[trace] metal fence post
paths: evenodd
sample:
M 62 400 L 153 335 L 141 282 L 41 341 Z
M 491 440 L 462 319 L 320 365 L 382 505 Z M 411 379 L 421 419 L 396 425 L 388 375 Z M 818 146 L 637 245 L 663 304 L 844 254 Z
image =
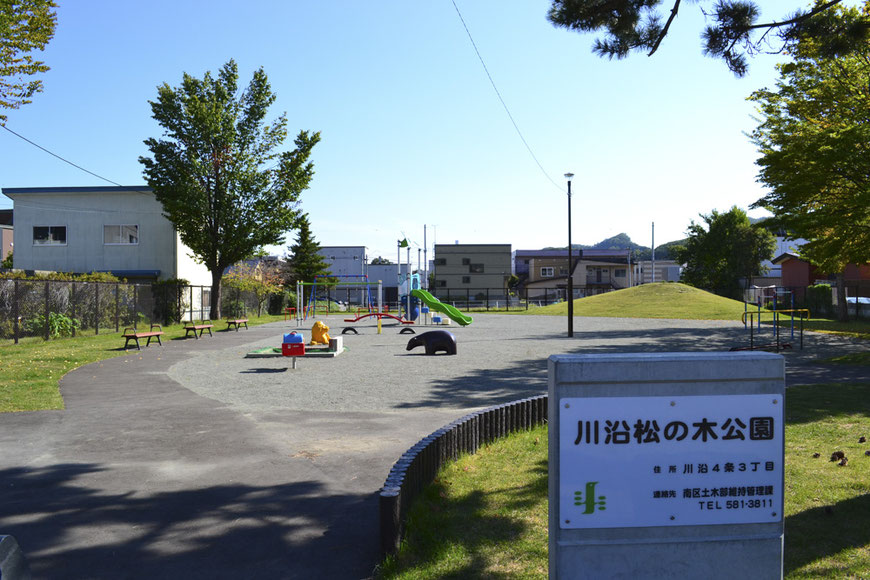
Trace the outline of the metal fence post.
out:
M 73 280 L 71 287 L 71 307 L 72 329 L 72 337 L 76 337 L 76 326 L 75 322 L 76 312 L 76 285 Z
M 18 344 L 19 340 L 19 321 L 20 317 L 19 298 L 19 280 L 15 278 L 13 286 L 14 295 L 13 304 L 13 326 L 14 344 Z
M 94 317 L 95 335 L 99 334 L 100 313 L 99 302 L 99 293 L 100 283 L 95 281 L 95 288 L 94 311 Z
M 44 340 L 49 341 L 49 300 L 50 282 L 46 279 L 44 289 Z

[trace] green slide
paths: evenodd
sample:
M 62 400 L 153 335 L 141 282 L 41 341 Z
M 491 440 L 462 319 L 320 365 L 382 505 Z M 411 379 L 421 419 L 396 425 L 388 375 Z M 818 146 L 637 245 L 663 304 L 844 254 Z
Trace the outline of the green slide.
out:
M 416 289 L 411 291 L 411 295 L 419 299 L 433 311 L 440 312 L 444 314 L 462 326 L 470 325 L 473 321 L 472 317 L 464 314 L 454 307 L 443 303 L 425 290 Z

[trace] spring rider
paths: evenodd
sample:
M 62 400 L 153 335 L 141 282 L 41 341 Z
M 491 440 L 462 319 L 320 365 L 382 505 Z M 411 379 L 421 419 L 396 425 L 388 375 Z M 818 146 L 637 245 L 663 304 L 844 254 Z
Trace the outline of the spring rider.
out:
M 312 327 L 312 337 L 310 345 L 319 344 L 329 345 L 330 337 L 328 333 L 329 327 L 320 321 L 316 321 Z

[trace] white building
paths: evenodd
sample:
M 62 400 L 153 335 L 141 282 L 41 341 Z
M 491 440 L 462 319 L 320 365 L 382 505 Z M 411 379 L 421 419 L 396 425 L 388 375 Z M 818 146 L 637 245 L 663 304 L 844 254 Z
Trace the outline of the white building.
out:
M 77 273 L 108 272 L 132 282 L 142 282 L 178 278 L 186 279 L 191 285 L 211 285 L 211 276 L 205 266 L 194 261 L 190 249 L 183 244 L 173 225 L 162 213 L 162 207 L 148 186 L 72 187 L 3 188 L 2 193 L 13 200 L 15 227 L 14 269 Z
M 368 304 L 366 287 L 358 284 L 364 284 L 367 273 L 367 248 L 363 246 L 321 246 L 318 253 L 325 258 L 330 270 L 330 275 L 338 278 L 339 283 L 349 285 L 336 287 L 334 294 L 337 299 L 354 304 Z M 373 298 L 376 302 L 376 281 L 373 293 Z

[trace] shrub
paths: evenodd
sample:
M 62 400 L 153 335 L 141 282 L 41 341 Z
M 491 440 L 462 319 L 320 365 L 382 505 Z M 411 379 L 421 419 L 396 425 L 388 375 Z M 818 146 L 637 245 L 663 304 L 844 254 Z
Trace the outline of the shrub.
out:
M 819 284 L 807 287 L 806 298 L 806 305 L 810 312 L 811 316 L 817 316 L 819 315 L 830 316 L 833 310 L 832 305 L 832 287 L 828 284 Z
M 182 312 L 189 306 L 185 300 L 186 294 L 184 291 L 189 284 L 187 280 L 183 279 L 170 279 L 166 280 L 152 282 L 153 310 L 154 319 L 165 325 L 176 323 L 181 321 Z
M 67 316 L 56 312 L 49 312 L 49 338 L 69 337 L 72 336 L 73 329 L 77 330 L 81 328 L 81 324 L 79 320 Z M 45 316 L 41 314 L 28 319 L 24 323 L 24 329 L 28 334 L 37 335 L 43 335 L 45 327 Z

